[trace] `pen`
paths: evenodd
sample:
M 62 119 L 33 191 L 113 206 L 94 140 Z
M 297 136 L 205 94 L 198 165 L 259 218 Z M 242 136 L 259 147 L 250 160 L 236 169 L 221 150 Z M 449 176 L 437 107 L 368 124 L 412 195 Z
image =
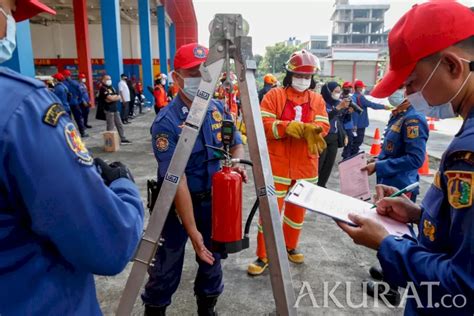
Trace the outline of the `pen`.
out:
M 401 196 L 401 195 L 414 190 L 419 187 L 419 182 L 415 182 L 415 183 L 409 185 L 403 189 L 396 192 L 389 196 L 390 197 L 396 197 Z M 376 207 L 376 204 L 375 204 L 370 208 L 372 209 Z

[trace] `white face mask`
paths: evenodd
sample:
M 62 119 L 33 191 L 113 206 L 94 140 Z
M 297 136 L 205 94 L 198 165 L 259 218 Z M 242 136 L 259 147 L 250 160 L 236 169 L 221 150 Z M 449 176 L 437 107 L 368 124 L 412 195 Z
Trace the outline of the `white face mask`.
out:
M 291 84 L 294 89 L 300 92 L 303 92 L 309 88 L 311 84 L 311 79 L 307 79 L 303 78 L 292 77 L 292 84 Z
M 333 100 L 339 100 L 341 96 L 341 93 L 332 93 L 331 96 Z
M 111 86 L 112 84 L 112 80 L 106 80 L 105 83 L 107 86 Z
M 422 87 L 421 90 L 415 93 L 408 95 L 407 98 L 417 112 L 424 114 L 429 117 L 434 117 L 442 119 L 452 118 L 457 116 L 454 110 L 451 102 L 455 99 L 464 87 L 468 81 L 472 73 L 471 71 L 461 86 L 452 98 L 450 98 L 448 102 L 442 104 L 436 105 L 430 105 L 424 97 L 422 92 L 429 82 L 438 68 L 442 60 L 439 60 L 437 64 L 428 78 Z M 462 59 L 461 60 L 469 63 L 470 61 Z
M 0 7 L 0 13 L 6 17 L 6 35 L 4 39 L 0 39 L 0 63 L 3 63 L 11 58 L 16 47 L 16 23 L 13 17 L 5 12 L 3 8 Z
M 162 84 L 160 85 L 164 85 L 162 86 L 166 85 L 166 79 L 161 79 L 160 83 Z
M 176 72 L 177 75 L 182 78 L 184 82 L 184 87 L 180 89 L 190 101 L 194 101 L 193 100 L 197 93 L 201 81 L 201 77 L 183 77 L 178 73 Z
M 82 84 L 83 83 L 86 83 L 86 79 L 81 79 Z

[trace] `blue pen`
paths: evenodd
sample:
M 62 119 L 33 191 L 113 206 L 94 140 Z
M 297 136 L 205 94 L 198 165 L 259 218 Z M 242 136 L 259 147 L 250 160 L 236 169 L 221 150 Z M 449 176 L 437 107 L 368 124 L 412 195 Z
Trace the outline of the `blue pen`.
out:
M 414 190 L 419 187 L 419 182 L 415 182 L 415 183 L 409 185 L 403 189 L 394 193 L 388 197 L 397 197 L 408 192 L 410 192 Z M 371 208 L 372 209 L 376 207 L 375 203 Z

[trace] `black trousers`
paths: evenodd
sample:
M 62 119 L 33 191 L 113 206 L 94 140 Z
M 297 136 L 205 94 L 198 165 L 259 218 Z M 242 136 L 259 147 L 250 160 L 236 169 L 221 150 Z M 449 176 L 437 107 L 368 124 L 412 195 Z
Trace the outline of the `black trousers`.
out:
M 318 186 L 325 187 L 329 178 L 331 174 L 334 163 L 337 155 L 338 147 L 338 135 L 334 133 L 326 135 L 325 140 L 327 144 L 327 148 L 322 152 L 319 158 L 319 172 Z
M 122 102 L 122 109 L 121 116 L 122 122 L 128 121 L 129 111 L 129 102 Z

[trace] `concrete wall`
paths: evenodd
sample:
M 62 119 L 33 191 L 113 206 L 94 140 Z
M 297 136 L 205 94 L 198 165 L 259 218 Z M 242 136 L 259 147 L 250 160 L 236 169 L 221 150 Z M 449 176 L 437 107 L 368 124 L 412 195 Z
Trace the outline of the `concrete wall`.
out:
M 31 24 L 31 30 L 33 49 L 35 58 L 61 58 L 77 58 L 74 24 L 53 24 L 46 26 L 35 24 Z M 141 59 L 139 32 L 139 25 L 121 24 L 123 59 Z M 90 24 L 89 27 L 91 46 L 91 54 L 92 58 L 104 58 L 102 35 L 102 28 L 100 24 Z M 157 25 L 152 25 L 152 56 L 157 59 L 159 58 L 158 37 Z M 167 27 L 167 43 L 169 43 L 168 32 Z M 169 48 L 168 50 L 168 58 L 169 56 Z

